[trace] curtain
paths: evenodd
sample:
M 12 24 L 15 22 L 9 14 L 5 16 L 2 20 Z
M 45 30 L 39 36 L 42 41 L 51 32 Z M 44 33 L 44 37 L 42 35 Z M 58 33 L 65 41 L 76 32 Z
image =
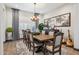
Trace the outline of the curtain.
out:
M 12 22 L 13 34 L 13 39 L 15 40 L 19 39 L 19 10 L 17 9 L 13 9 L 12 7 Z

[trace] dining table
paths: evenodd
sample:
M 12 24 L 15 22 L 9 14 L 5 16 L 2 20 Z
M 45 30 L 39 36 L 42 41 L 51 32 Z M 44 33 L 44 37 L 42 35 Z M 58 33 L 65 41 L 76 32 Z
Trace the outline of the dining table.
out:
M 37 35 L 33 35 L 33 37 L 34 39 L 43 43 L 43 47 L 41 48 L 46 47 L 46 42 L 50 40 L 54 40 L 55 36 L 54 38 L 54 35 L 48 35 L 44 34 L 41 34 Z M 43 51 L 45 55 L 45 48 Z M 39 49 L 38 48 L 38 50 L 39 50 Z
M 34 35 L 33 38 L 39 41 L 44 42 L 44 41 L 53 40 L 54 39 L 54 35 L 48 35 L 44 34 L 40 34 L 38 35 Z
M 41 33 L 39 32 L 30 32 L 34 35 L 39 35 Z

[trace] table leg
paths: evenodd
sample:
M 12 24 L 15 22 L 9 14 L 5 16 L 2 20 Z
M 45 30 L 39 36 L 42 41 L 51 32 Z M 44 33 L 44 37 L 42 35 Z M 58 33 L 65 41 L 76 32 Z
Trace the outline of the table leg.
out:
M 44 56 L 46 53 L 46 42 L 44 42 Z
M 37 49 L 36 53 L 41 52 L 43 47 L 41 46 L 40 45 Z

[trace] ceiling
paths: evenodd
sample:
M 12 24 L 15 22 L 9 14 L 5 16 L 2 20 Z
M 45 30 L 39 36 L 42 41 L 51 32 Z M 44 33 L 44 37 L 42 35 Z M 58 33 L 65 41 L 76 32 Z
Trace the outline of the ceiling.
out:
M 61 6 L 65 4 L 63 3 L 36 3 L 36 12 L 39 13 L 43 13 L 41 14 L 46 13 L 50 11 L 55 9 L 56 8 L 57 8 Z M 32 3 L 7 3 L 5 4 L 7 7 L 14 8 L 26 11 L 30 12 L 34 12 L 34 4 Z

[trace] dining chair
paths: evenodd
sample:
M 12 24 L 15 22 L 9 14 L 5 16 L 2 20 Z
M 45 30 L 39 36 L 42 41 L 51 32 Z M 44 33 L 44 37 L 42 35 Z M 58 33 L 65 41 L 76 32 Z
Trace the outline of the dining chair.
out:
M 23 41 L 25 44 L 26 37 L 25 30 L 22 30 L 23 37 Z
M 29 35 L 30 29 L 26 29 L 26 39 L 27 37 L 26 44 L 27 47 L 30 51 L 30 44 Z
M 47 44 L 46 43 L 46 47 L 45 47 L 47 52 L 48 52 L 54 55 L 55 53 L 59 52 L 60 56 L 61 54 L 61 49 L 63 37 L 63 33 L 58 33 L 54 35 L 55 37 L 53 41 L 51 42 L 53 43 Z
M 23 41 L 25 45 L 26 43 L 26 46 L 28 46 L 28 42 L 27 35 L 27 31 L 26 30 L 22 30 L 23 36 Z
M 33 36 L 33 35 L 30 31 L 28 34 L 29 44 L 30 42 L 29 47 L 30 47 L 29 51 L 32 50 L 33 47 L 33 55 L 34 55 L 36 47 L 37 49 L 41 46 L 43 45 L 40 43 L 35 42 Z

